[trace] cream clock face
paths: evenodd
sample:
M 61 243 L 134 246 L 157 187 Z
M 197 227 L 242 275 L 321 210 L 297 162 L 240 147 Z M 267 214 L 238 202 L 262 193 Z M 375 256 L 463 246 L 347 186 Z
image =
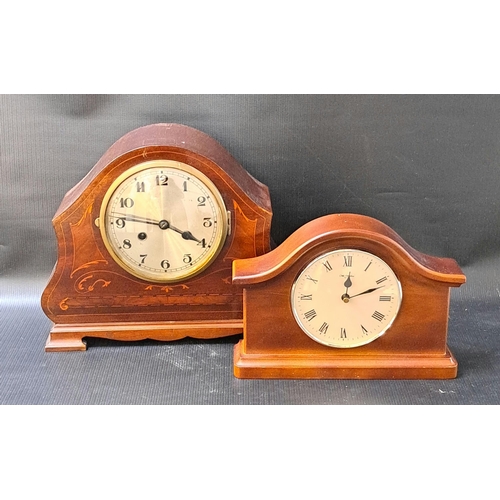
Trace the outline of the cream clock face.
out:
M 113 259 L 129 273 L 144 280 L 163 283 L 184 280 L 201 272 L 211 264 L 222 248 L 228 232 L 228 213 L 220 194 L 210 179 L 189 165 L 169 160 L 155 160 L 140 164 L 117 178 L 104 197 L 98 222 L 103 240 Z
M 392 269 L 382 260 L 373 254 L 358 250 L 345 249 L 325 253 L 307 265 L 294 282 L 291 294 L 291 306 L 297 323 L 307 335 L 317 342 L 329 346 L 339 348 L 352 348 L 370 343 L 385 333 L 396 318 L 402 301 L 401 285 Z

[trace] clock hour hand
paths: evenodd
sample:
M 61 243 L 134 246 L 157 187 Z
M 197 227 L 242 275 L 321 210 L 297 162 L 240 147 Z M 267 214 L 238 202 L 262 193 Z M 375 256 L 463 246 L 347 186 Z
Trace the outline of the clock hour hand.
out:
M 358 296 L 371 293 L 381 288 L 383 288 L 383 286 L 379 286 L 379 287 L 372 288 L 365 291 L 349 297 L 351 299 Z
M 344 283 L 344 285 L 346 288 L 345 294 L 349 293 L 348 292 L 348 289 L 352 286 L 352 282 L 350 278 L 350 271 L 347 279 Z
M 350 297 L 348 293 L 349 288 L 352 286 L 352 282 L 350 278 L 350 271 L 349 274 L 345 282 L 344 281 L 345 292 L 341 297 L 342 300 L 347 303 L 348 302 L 349 302 Z
M 182 234 L 182 238 L 186 240 L 190 240 L 195 241 L 199 243 L 201 243 L 201 240 L 197 239 L 190 231 L 184 231 Z
M 182 238 L 186 240 L 190 240 L 195 241 L 199 243 L 201 243 L 201 241 L 194 236 L 190 231 L 183 231 L 174 226 L 170 224 L 169 228 L 180 234 L 181 234 Z

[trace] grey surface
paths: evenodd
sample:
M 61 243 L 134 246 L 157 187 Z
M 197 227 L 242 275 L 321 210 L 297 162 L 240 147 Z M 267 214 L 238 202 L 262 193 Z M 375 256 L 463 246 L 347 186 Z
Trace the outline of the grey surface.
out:
M 0 404 L 476 404 L 498 404 L 500 335 L 499 330 L 500 285 L 498 278 L 500 246 L 500 98 L 496 96 L 276 96 L 272 95 L 104 96 L 0 96 Z M 178 122 L 198 128 L 218 140 L 252 175 L 270 187 L 274 214 L 272 236 L 278 244 L 305 222 L 327 213 L 344 212 L 362 213 L 383 220 L 419 251 L 457 259 L 467 277 L 467 284 L 451 293 L 449 345 L 459 363 L 459 377 L 451 381 L 264 381 L 238 380 L 232 376 L 232 350 L 239 337 L 210 341 L 185 340 L 169 343 L 146 341 L 129 344 L 90 338 L 86 352 L 46 354 L 43 350 L 50 326 L 39 305 L 40 296 L 56 258 L 56 242 L 50 221 L 65 193 L 88 172 L 108 147 L 123 134 L 139 126 L 159 122 Z
M 459 361 L 459 375 L 457 379 L 441 381 L 365 381 L 343 380 L 336 381 L 240 380 L 232 376 L 232 348 L 240 337 L 203 341 L 187 339 L 169 343 L 150 341 L 123 343 L 99 339 L 89 339 L 87 352 L 45 353 L 44 346 L 50 323 L 39 307 L 37 290 L 44 287 L 40 281 L 35 288 L 24 289 L 23 300 L 2 301 L 0 357 L 1 361 L 0 400 L 3 404 L 288 404 L 349 404 L 358 405 L 381 404 L 499 404 L 500 358 L 498 336 L 498 305 L 486 302 L 472 302 L 460 293 L 454 294 L 450 314 L 450 348 Z M 17 283 L 9 283 L 9 289 L 18 292 L 24 288 Z

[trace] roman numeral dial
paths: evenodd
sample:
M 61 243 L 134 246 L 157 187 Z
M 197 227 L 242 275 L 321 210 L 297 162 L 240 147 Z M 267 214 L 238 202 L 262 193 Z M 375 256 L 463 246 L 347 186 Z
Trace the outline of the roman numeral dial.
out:
M 376 255 L 356 249 L 347 249 L 328 252 L 316 257 L 303 268 L 296 278 L 291 291 L 291 307 L 297 324 L 312 340 L 333 348 L 356 348 L 374 341 L 390 331 L 391 326 L 396 319 L 402 302 L 401 285 L 395 273 L 387 263 Z

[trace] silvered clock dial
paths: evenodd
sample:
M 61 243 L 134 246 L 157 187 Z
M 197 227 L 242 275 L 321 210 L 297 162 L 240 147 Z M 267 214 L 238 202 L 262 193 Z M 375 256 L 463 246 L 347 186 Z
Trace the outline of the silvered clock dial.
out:
M 166 283 L 184 280 L 205 270 L 216 257 L 224 244 L 228 231 L 228 213 L 218 190 L 206 176 L 188 165 L 173 160 L 155 160 L 142 163 L 129 170 L 115 180 L 104 197 L 98 222 L 104 243 L 114 260 L 130 274 L 148 281 Z

